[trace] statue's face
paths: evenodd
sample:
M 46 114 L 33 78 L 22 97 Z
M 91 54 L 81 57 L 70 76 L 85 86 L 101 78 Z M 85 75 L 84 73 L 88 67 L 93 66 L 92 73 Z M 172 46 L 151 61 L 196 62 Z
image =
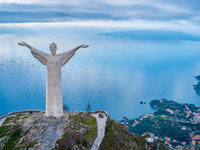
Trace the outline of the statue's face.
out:
M 54 55 L 56 54 L 57 46 L 55 44 L 51 44 L 50 46 L 50 50 L 53 56 Z

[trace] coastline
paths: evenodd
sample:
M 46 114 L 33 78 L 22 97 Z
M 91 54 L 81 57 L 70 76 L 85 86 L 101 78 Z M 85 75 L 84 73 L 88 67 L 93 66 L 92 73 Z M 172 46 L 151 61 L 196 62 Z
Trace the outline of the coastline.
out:
M 194 90 L 198 93 L 200 94 L 200 82 L 199 82 L 195 85 L 192 86 L 194 86 Z M 199 75 L 195 77 L 198 81 L 200 81 L 200 75 Z
M 145 133 L 145 132 L 149 132 L 155 134 L 155 136 L 158 136 L 161 141 L 169 148 L 174 148 L 177 146 L 191 146 L 191 143 L 197 143 L 192 145 L 193 146 L 200 146 L 200 107 L 193 104 L 183 103 L 179 103 L 171 100 L 163 99 L 157 99 L 153 100 L 149 103 L 151 107 L 153 107 L 157 109 L 154 113 L 150 114 L 143 115 L 138 118 L 126 120 L 126 125 L 129 131 L 129 132 L 134 133 L 141 135 Z

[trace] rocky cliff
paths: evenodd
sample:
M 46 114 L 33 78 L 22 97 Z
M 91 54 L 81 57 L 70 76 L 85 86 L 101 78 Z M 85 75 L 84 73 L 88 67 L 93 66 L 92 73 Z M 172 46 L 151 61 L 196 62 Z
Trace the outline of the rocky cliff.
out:
M 71 150 L 69 149 L 76 150 L 96 149 L 105 150 L 123 150 L 130 149 L 145 150 L 145 138 L 141 136 L 137 135 L 133 135 L 127 131 L 126 127 L 120 123 L 116 122 L 108 117 L 105 123 L 106 127 L 102 125 L 100 129 L 99 127 L 101 120 L 98 120 L 97 116 L 101 119 L 104 116 L 98 115 L 103 112 L 93 112 L 93 114 L 86 112 L 80 112 L 74 111 L 72 112 L 64 112 L 64 116 L 60 118 L 48 117 L 45 116 L 44 112 L 36 113 L 17 114 L 12 116 L 8 116 L 4 122 L 0 127 L 0 149 L 7 150 L 11 150 L 15 149 L 20 150 L 59 150 Z M 100 138 L 98 139 L 99 135 L 103 135 L 103 140 Z M 100 133 L 105 131 L 105 135 Z M 101 131 L 102 126 L 105 129 Z M 105 112 L 104 117 L 106 117 L 106 113 Z M 93 115 L 96 114 L 96 116 Z

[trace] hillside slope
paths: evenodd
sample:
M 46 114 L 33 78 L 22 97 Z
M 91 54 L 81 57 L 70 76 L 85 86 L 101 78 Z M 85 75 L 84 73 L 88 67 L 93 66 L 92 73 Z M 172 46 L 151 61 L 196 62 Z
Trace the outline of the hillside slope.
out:
M 75 111 L 71 112 L 64 112 L 64 116 L 60 118 L 48 117 L 45 116 L 44 112 L 36 113 L 16 114 L 18 115 L 7 117 L 3 124 L 0 127 L 0 149 L 7 150 L 15 149 L 20 150 L 46 149 L 61 150 L 71 149 L 74 150 L 82 150 L 91 149 L 96 138 L 98 129 L 97 124 L 96 118 L 91 115 L 87 112 L 80 112 Z M 126 127 L 120 123 L 116 122 L 108 117 L 106 124 L 105 133 L 103 140 L 100 144 L 99 150 L 123 150 L 130 149 L 145 150 L 145 137 L 137 135 L 133 135 L 127 131 Z M 100 113 L 96 112 L 98 114 Z

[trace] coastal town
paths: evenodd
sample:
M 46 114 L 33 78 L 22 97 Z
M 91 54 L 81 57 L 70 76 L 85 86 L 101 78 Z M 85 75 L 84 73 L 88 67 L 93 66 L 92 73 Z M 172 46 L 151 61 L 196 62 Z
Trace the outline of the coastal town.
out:
M 155 135 L 156 139 L 158 139 L 163 142 L 168 149 L 181 149 L 185 148 L 190 149 L 200 149 L 200 107 L 196 106 L 192 104 L 186 104 L 188 103 L 182 104 L 178 103 L 171 100 L 161 99 L 155 99 L 157 100 L 153 100 L 149 103 L 151 107 L 153 107 L 157 109 L 158 110 L 153 113 L 148 113 L 141 116 L 139 118 L 131 119 L 124 117 L 122 121 L 127 127 L 130 132 L 134 134 L 138 134 L 142 135 L 145 133 L 149 132 Z

